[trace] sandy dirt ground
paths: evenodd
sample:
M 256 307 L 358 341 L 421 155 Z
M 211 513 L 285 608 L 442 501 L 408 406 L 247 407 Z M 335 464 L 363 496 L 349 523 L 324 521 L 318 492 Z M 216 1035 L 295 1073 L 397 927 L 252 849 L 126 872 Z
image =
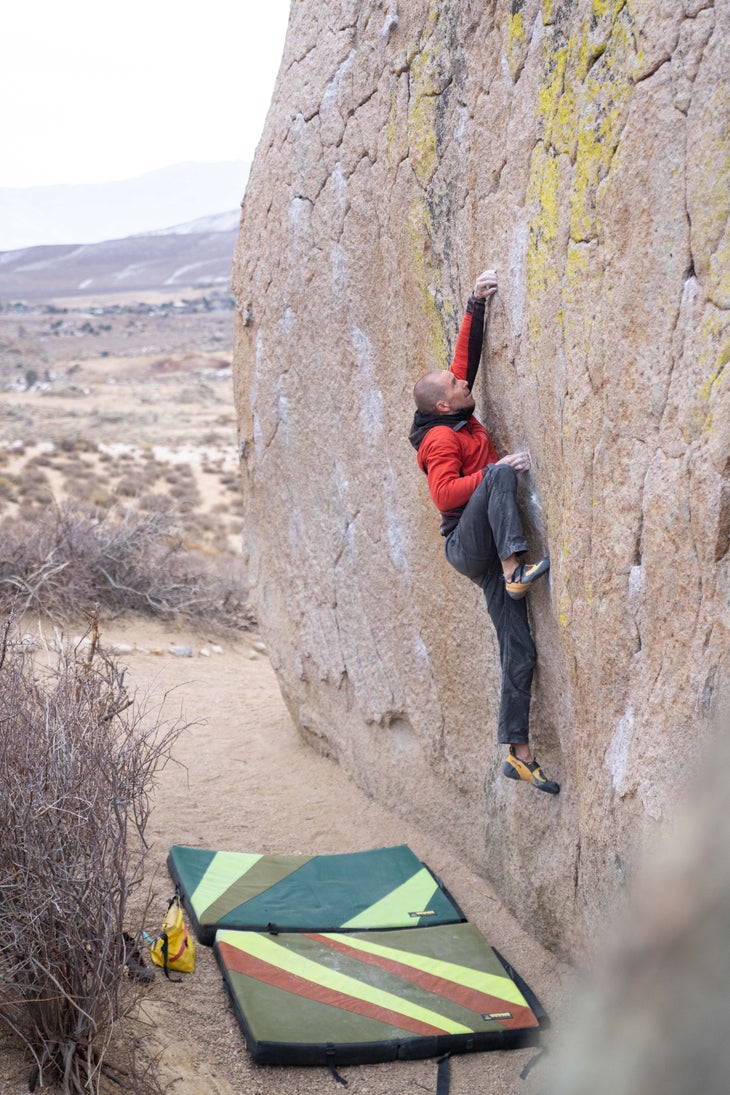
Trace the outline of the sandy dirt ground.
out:
M 161 771 L 148 833 L 153 843 L 146 878 L 161 916 L 173 888 L 164 862 L 172 843 L 211 848 L 265 853 L 339 853 L 405 843 L 441 877 L 467 916 L 521 974 L 541 1000 L 554 1025 L 542 1038 L 548 1049 L 566 1011 L 573 973 L 525 933 L 499 902 L 486 879 L 478 876 L 441 841 L 368 798 L 333 761 L 317 754 L 300 739 L 285 706 L 266 654 L 256 650 L 257 635 L 228 640 L 166 628 L 161 624 L 133 620 L 104 627 L 102 640 L 134 647 L 118 659 L 128 667 L 128 681 L 151 706 L 163 700 L 171 722 L 181 714 L 189 725 L 177 742 L 174 762 Z M 346 1090 L 354 1095 L 402 1095 L 436 1091 L 437 1069 L 433 1060 L 340 1068 L 348 1087 L 342 1089 L 326 1069 L 261 1066 L 251 1061 L 211 949 L 198 945 L 196 970 L 180 984 L 168 982 L 159 972 L 146 994 L 145 1007 L 154 1052 L 161 1052 L 160 1077 L 172 1095 L 299 1095 Z M 451 1095 L 531 1095 L 540 1091 L 545 1058 L 539 1058 L 524 1080 L 519 1073 L 537 1056 L 535 1048 L 454 1057 L 451 1062 Z M 0 1092 L 14 1094 L 27 1091 L 28 1062 L 0 1042 Z M 192 646 L 193 657 L 172 656 L 169 646 Z M 177 1032 L 177 1049 L 168 1048 L 169 1031 Z M 216 642 L 223 651 L 202 655 Z M 145 926 L 155 935 L 159 925 L 153 920 Z

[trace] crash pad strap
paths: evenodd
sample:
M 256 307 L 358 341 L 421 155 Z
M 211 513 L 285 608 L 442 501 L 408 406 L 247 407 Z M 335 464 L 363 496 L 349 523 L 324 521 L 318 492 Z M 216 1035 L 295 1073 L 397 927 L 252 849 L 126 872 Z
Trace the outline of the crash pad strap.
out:
M 442 1057 L 438 1059 L 436 1095 L 449 1095 L 450 1089 L 450 1054 L 446 1053 Z

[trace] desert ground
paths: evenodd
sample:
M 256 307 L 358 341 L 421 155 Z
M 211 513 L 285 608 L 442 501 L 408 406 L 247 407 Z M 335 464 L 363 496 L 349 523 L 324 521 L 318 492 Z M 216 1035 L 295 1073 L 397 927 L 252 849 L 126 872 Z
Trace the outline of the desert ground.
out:
M 187 542 L 211 556 L 238 560 L 243 515 L 238 488 L 235 426 L 231 386 L 232 312 L 219 300 L 214 308 L 199 295 L 187 304 L 157 298 L 57 301 L 23 312 L 5 307 L 0 312 L 0 521 L 74 498 L 102 509 L 131 503 L 149 509 L 163 493 L 174 497 L 182 512 Z M 541 1000 L 554 1025 L 542 1038 L 547 1049 L 559 1034 L 574 983 L 573 971 L 533 940 L 501 904 L 489 882 L 451 852 L 446 843 L 400 816 L 396 808 L 370 800 L 332 761 L 303 743 L 284 703 L 255 621 L 228 634 L 132 616 L 102 621 L 102 641 L 127 667 L 127 681 L 139 694 L 189 724 L 176 745 L 174 759 L 159 774 L 148 837 L 152 840 L 145 881 L 150 911 L 144 927 L 155 935 L 172 887 L 164 862 L 171 843 L 266 853 L 336 853 L 407 843 L 445 882 L 469 919 L 521 974 Z M 158 974 L 146 991 L 143 1009 L 149 1055 L 159 1056 L 160 1082 L 173 1095 L 299 1095 L 340 1090 L 326 1069 L 262 1067 L 251 1062 L 211 950 L 198 945 L 196 970 L 178 985 Z M 454 1057 L 451 1063 L 451 1095 L 530 1095 L 541 1090 L 545 1059 L 529 1049 Z M 402 1095 L 436 1091 L 436 1064 L 428 1060 L 340 1068 L 353 1095 Z M 5 1032 L 0 1034 L 0 1093 L 26 1092 L 29 1062 Z M 63 631 L 70 639 L 84 631 L 83 622 L 66 620 Z

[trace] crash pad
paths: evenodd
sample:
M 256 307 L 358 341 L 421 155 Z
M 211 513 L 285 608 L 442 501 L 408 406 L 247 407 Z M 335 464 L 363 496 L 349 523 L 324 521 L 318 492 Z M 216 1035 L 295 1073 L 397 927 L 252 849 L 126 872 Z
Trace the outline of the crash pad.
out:
M 358 1064 L 487 1050 L 515 1048 L 536 1043 L 547 1018 L 537 998 L 510 965 L 490 946 L 473 923 L 459 923 L 412 930 L 286 933 L 277 934 L 218 930 L 214 951 L 250 1054 L 260 1063 L 290 1065 Z
M 253 853 L 209 850 L 173 845 L 167 858 L 168 868 L 183 901 L 199 941 L 211 946 L 217 929 L 260 931 L 345 931 L 410 928 L 461 922 L 466 918 L 441 882 L 407 845 L 328 855 L 264 855 Z

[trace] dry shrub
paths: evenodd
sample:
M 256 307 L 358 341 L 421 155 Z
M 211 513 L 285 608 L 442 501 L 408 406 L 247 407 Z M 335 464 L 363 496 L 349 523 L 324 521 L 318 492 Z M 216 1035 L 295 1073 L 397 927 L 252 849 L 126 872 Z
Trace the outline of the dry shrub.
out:
M 136 499 L 136 505 L 142 511 L 153 511 L 159 508 L 161 504 L 164 505 L 167 497 L 165 494 L 157 492 L 154 490 L 149 490 L 139 495 Z
M 98 476 L 98 469 L 91 463 L 82 459 L 84 458 L 80 458 L 71 464 L 71 472 L 65 474 L 69 475 L 69 480 L 71 484 L 78 479 L 96 479 Z
M 187 486 L 195 484 L 195 477 L 193 472 L 189 465 L 185 464 L 178 464 L 176 465 L 168 466 L 163 477 L 166 482 L 173 486 Z
M 145 514 L 134 508 L 110 509 L 103 513 L 78 504 L 56 505 L 25 519 L 4 519 L 0 524 L 0 612 L 9 611 L 10 605 L 61 621 L 92 612 L 98 604 L 106 615 L 133 611 L 149 616 L 203 623 L 210 629 L 245 628 L 252 622 L 246 604 L 242 565 L 239 560 L 215 561 L 184 548 L 176 527 L 176 513 L 170 502 L 160 502 L 156 509 Z
M 82 462 L 82 458 L 74 459 L 65 458 L 56 459 L 54 466 L 56 471 L 72 479 L 77 475 Z
M 41 452 L 28 461 L 26 468 L 34 465 L 40 467 L 52 467 L 54 462 L 51 454 L 45 452 Z
M 154 485 L 158 480 L 159 476 L 157 463 L 144 459 L 141 463 L 141 467 L 137 469 L 137 474 L 141 482 L 146 485 Z
M 189 520 L 196 514 L 200 501 L 199 497 L 192 492 L 186 491 L 174 494 L 175 499 L 178 509 L 181 514 L 186 515 Z
M 15 510 L 15 516 L 18 520 L 27 524 L 31 524 L 34 520 L 40 509 L 43 510 L 45 506 L 38 507 L 36 503 L 32 500 L 22 499 L 19 502 Z
M 96 484 L 91 490 L 87 497 L 88 504 L 96 510 L 107 510 L 115 504 L 115 500 L 112 494 L 110 494 L 106 487 L 100 484 Z
M 179 478 L 185 480 L 195 480 L 195 475 L 193 470 L 189 463 L 180 463 L 175 465 L 174 469 L 177 473 Z
M 89 439 L 78 437 L 63 437 L 54 441 L 55 445 L 61 452 L 70 453 L 96 453 L 97 449 L 97 444 Z
M 120 1019 L 135 1012 L 149 974 L 136 949 L 136 928 L 130 922 L 130 897 L 141 884 L 146 853 L 145 831 L 156 772 L 167 761 L 182 724 L 164 727 L 159 710 L 147 713 L 125 689 L 123 671 L 101 649 L 95 621 L 84 646 L 62 647 L 45 666 L 19 638 L 10 618 L 0 634 L 0 815 L 0 907 L 3 913 L 0 940 L 0 1018 L 25 1044 L 35 1062 L 29 1084 L 59 1082 L 64 1093 L 98 1093 L 104 1074 L 120 1079 L 121 1065 L 109 1058 L 113 1029 Z M 154 1090 L 154 1078 L 140 1073 L 137 1052 L 128 1053 L 123 1084 L 137 1092 Z
M 43 507 L 50 505 L 53 501 L 54 496 L 50 487 L 41 483 L 30 482 L 23 483 L 19 489 L 19 498 L 23 504 Z
M 0 498 L 12 501 L 17 501 L 18 496 L 17 491 L 18 483 L 15 477 L 0 476 Z
M 79 479 L 71 483 L 64 483 L 64 490 L 66 497 L 77 505 L 92 506 L 92 499 L 97 495 L 97 486 L 95 482 L 87 479 Z
M 146 486 L 144 479 L 137 476 L 126 475 L 120 478 L 115 487 L 115 493 L 123 497 L 136 497 Z
M 197 533 L 211 533 L 221 535 L 225 535 L 225 527 L 223 522 L 220 517 L 209 513 L 196 514 L 195 525 Z
M 47 485 L 49 482 L 49 478 L 45 470 L 34 461 L 31 460 L 26 462 L 20 477 L 22 486 L 29 485 Z

